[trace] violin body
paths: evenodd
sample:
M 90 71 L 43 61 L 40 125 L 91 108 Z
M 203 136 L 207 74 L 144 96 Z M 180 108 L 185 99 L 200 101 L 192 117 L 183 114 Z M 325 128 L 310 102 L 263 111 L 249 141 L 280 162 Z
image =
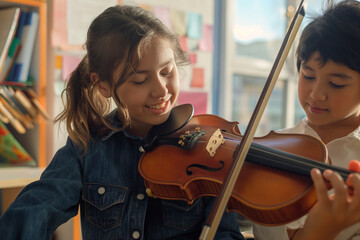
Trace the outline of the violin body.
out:
M 183 200 L 191 203 L 196 199 L 203 196 L 218 196 L 236 154 L 237 147 L 242 137 L 237 127 L 237 122 L 230 122 L 215 115 L 206 114 L 195 116 L 182 128 L 166 137 L 180 140 L 186 131 L 202 133 L 193 138 L 190 149 L 182 147 L 180 141 L 178 145 L 170 144 L 162 144 L 150 151 L 144 153 L 139 163 L 139 170 L 145 181 L 146 188 L 150 189 L 153 196 L 164 199 L 177 200 Z M 243 165 L 227 206 L 227 210 L 238 212 L 254 222 L 265 225 L 281 225 L 295 220 L 306 214 L 316 202 L 316 195 L 310 175 L 299 174 L 253 163 L 246 160 Z M 310 136 L 299 134 L 280 134 L 273 131 L 263 137 L 254 138 L 253 142 L 272 148 L 321 162 L 325 162 L 327 158 L 326 146 L 319 140 Z M 216 149 L 216 153 L 212 157 L 207 148 L 210 138 L 217 129 L 220 129 L 223 136 L 223 143 Z

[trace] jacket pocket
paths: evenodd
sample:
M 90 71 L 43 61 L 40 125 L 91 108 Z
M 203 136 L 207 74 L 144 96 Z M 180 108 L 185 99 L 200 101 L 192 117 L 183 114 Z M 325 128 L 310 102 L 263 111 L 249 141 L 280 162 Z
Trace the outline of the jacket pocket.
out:
M 193 204 L 189 204 L 185 201 L 176 201 L 172 200 L 170 201 L 166 200 L 162 200 L 162 207 L 164 224 L 167 226 L 184 231 L 186 231 L 192 227 L 202 222 L 203 217 L 204 204 L 200 197 L 199 199 L 195 200 Z
M 84 186 L 82 198 L 85 203 L 84 206 L 85 213 L 84 214 L 86 220 L 100 227 L 106 231 L 114 228 L 121 225 L 123 217 L 126 197 L 127 193 L 127 188 L 118 186 L 96 183 L 85 183 Z

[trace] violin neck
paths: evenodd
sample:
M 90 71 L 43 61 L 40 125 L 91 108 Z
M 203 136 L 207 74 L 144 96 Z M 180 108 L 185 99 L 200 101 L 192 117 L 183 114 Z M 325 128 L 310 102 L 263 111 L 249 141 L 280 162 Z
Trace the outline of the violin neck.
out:
M 251 162 L 256 164 L 260 164 L 264 166 L 277 168 L 282 170 L 289 171 L 300 174 L 305 175 L 310 175 L 311 168 L 318 168 L 322 172 L 327 169 L 330 169 L 339 173 L 344 180 L 346 180 L 348 176 L 352 172 L 346 169 L 326 164 L 322 162 L 316 161 L 293 154 L 272 148 L 253 142 L 247 154 L 246 161 Z

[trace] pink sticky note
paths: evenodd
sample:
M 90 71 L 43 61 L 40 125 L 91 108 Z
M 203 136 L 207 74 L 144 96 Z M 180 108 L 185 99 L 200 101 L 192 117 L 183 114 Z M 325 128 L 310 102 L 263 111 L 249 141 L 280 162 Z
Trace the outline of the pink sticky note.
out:
M 187 52 L 189 52 L 189 50 L 187 44 L 187 40 L 186 36 L 180 36 L 179 41 L 180 39 L 180 44 L 183 50 Z
M 206 51 L 213 51 L 213 27 L 212 25 L 204 24 L 203 27 L 203 34 L 201 39 L 199 42 L 199 50 Z
M 190 52 L 189 57 L 191 64 L 196 64 L 197 60 L 197 54 L 193 53 L 191 53 Z
M 204 69 L 202 68 L 198 68 L 194 67 L 192 73 L 191 87 L 197 87 L 201 88 L 204 87 Z
M 181 104 L 189 103 L 193 105 L 194 109 L 194 115 L 202 114 L 206 114 L 207 112 L 207 99 L 208 93 L 206 92 L 191 92 L 182 91 L 179 93 L 178 102 L 179 106 Z
M 66 14 L 66 0 L 53 0 L 53 5 L 52 20 L 51 40 L 52 46 L 62 46 L 67 44 L 67 35 Z
M 62 78 L 65 82 L 69 77 L 69 76 L 76 68 L 80 62 L 81 62 L 82 58 L 75 56 L 69 55 L 65 55 L 63 56 L 62 69 Z
M 164 7 L 160 7 L 156 6 L 157 7 L 153 7 L 153 11 L 155 15 L 156 16 L 168 27 L 171 29 L 172 29 L 171 23 L 170 12 L 169 8 Z

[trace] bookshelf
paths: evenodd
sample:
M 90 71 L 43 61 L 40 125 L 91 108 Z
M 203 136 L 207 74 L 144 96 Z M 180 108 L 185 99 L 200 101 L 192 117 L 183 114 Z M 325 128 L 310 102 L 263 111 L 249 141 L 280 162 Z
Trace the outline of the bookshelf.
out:
M 23 135 L 14 134 L 15 137 L 21 144 L 37 162 L 37 167 L 20 167 L 16 166 L 2 167 L 0 169 L 0 189 L 2 189 L 2 210 L 4 210 L 13 200 L 24 186 L 38 179 L 47 164 L 46 156 L 47 142 L 46 121 L 42 118 L 38 116 L 38 123 L 35 128 Z M 46 0 L 0 0 L 0 8 L 10 7 L 14 6 L 24 8 L 38 12 L 39 16 L 39 24 L 32 59 L 35 63 L 30 71 L 32 71 L 35 77 L 35 81 L 33 88 L 37 94 L 40 104 L 46 109 L 47 62 L 47 4 Z

